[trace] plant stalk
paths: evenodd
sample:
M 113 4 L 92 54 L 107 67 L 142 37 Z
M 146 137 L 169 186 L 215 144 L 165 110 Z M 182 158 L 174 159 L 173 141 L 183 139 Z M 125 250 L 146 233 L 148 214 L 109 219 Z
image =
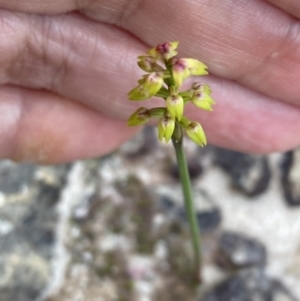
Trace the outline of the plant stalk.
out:
M 194 253 L 194 257 L 196 269 L 196 279 L 201 282 L 202 255 L 201 248 L 201 236 L 196 216 L 196 211 L 194 205 L 190 177 L 189 173 L 186 159 L 183 147 L 183 136 L 182 129 L 179 123 L 176 122 L 174 133 L 172 137 L 172 141 L 174 146 L 178 165 L 179 173 L 182 186 L 186 213 L 188 218 Z

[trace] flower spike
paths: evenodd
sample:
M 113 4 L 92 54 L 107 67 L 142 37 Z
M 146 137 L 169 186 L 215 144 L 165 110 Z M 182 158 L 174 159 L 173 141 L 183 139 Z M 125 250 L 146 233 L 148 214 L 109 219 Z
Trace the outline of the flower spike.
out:
M 129 99 L 137 101 L 149 99 L 154 96 L 162 98 L 165 102 L 165 107 L 156 107 L 149 109 L 143 107 L 139 109 L 131 115 L 128 121 L 128 125 L 133 126 L 145 124 L 150 118 L 159 118 L 158 127 L 158 132 L 159 140 L 168 142 L 173 136 L 174 140 L 180 131 L 173 132 L 177 126 L 185 130 L 188 136 L 199 145 L 203 146 L 207 143 L 204 131 L 199 123 L 191 121 L 184 116 L 184 106 L 190 101 L 196 106 L 204 110 L 213 111 L 212 107 L 215 103 L 211 95 L 211 90 L 209 86 L 205 84 L 197 82 L 193 83 L 190 89 L 185 91 L 179 91 L 184 80 L 191 76 L 199 76 L 208 74 L 206 65 L 200 61 L 192 58 L 176 58 L 179 41 L 174 41 L 161 44 L 151 49 L 144 55 L 138 57 L 138 66 L 147 73 L 138 81 L 138 85 L 128 93 Z
M 180 177 L 183 187 L 185 207 L 190 226 L 195 258 L 195 277 L 197 274 L 197 279 L 201 280 L 200 270 L 202 261 L 201 254 L 201 245 L 199 241 L 200 234 L 198 230 L 197 217 L 195 211 L 188 168 L 183 149 L 183 131 L 196 143 L 202 146 L 207 145 L 206 137 L 201 125 L 188 119 L 184 114 L 184 106 L 190 101 L 200 108 L 211 111 L 214 100 L 210 97 L 211 91 L 209 86 L 201 83 L 194 83 L 190 89 L 185 91 L 180 91 L 183 81 L 190 76 L 197 76 L 207 74 L 207 66 L 203 63 L 195 59 L 189 58 L 176 58 L 177 53 L 178 41 L 173 42 L 167 42 L 149 50 L 146 55 L 138 57 L 138 66 L 147 73 L 138 82 L 138 86 L 131 90 L 128 95 L 130 100 L 142 100 L 147 99 L 153 96 L 162 98 L 166 106 L 156 107 L 149 109 L 142 107 L 132 114 L 128 121 L 128 126 L 144 125 L 150 118 L 158 118 L 158 139 L 167 143 L 172 139 L 173 145 L 175 149 Z

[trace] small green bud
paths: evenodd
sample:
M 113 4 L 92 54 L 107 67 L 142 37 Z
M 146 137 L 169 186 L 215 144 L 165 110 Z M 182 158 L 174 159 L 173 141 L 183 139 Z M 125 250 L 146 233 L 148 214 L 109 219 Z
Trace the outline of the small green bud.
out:
M 166 100 L 167 109 L 170 115 L 173 119 L 177 118 L 180 121 L 182 117 L 184 109 L 184 103 L 183 98 L 179 95 L 170 95 Z
M 166 143 L 170 140 L 173 134 L 175 127 L 175 120 L 171 117 L 166 114 L 166 115 L 161 118 L 158 124 L 158 136 L 160 141 L 162 141 L 164 138 Z
M 195 122 L 191 122 L 186 128 L 186 132 L 190 139 L 194 141 L 196 143 L 201 146 L 205 146 L 207 143 L 206 137 L 202 127 L 199 123 Z
M 128 122 L 127 122 L 129 126 L 137 126 L 145 124 L 150 119 L 151 115 L 148 109 L 144 107 L 142 107 L 137 110 L 129 117 Z

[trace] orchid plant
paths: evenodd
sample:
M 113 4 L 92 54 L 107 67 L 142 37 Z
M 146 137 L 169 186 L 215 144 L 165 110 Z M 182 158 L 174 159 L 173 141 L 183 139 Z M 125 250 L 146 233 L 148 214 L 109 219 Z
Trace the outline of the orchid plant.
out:
M 129 99 L 133 101 L 140 101 L 155 97 L 164 98 L 166 106 L 148 109 L 142 106 L 129 117 L 128 122 L 128 126 L 138 126 L 146 123 L 152 118 L 159 118 L 158 125 L 158 137 L 160 141 L 168 142 L 172 140 L 175 150 L 184 197 L 186 210 L 189 221 L 194 250 L 197 276 L 201 279 L 201 244 L 200 233 L 197 221 L 192 195 L 191 183 L 186 160 L 183 148 L 183 132 L 185 131 L 188 137 L 201 146 L 205 146 L 207 142 L 203 128 L 198 122 L 189 120 L 184 114 L 184 108 L 187 103 L 191 102 L 198 108 L 208 111 L 213 111 L 212 107 L 215 103 L 211 95 L 211 90 L 208 85 L 200 82 L 194 82 L 188 90 L 182 92 L 180 89 L 184 80 L 193 76 L 200 76 L 208 74 L 206 65 L 200 61 L 192 58 L 177 58 L 177 49 L 179 41 L 172 42 L 167 42 L 149 50 L 145 55 L 138 57 L 138 66 L 147 73 L 138 81 L 138 86 L 132 89 L 128 94 Z

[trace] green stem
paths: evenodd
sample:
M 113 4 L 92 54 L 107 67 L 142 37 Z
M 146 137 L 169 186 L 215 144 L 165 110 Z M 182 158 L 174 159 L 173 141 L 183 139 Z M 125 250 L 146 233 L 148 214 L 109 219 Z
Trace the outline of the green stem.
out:
M 201 242 L 200 231 L 196 217 L 196 213 L 193 200 L 191 184 L 186 158 L 184 153 L 183 144 L 183 136 L 182 129 L 179 123 L 177 121 L 174 132 L 172 137 L 172 141 L 175 149 L 176 155 L 182 187 L 184 196 L 185 208 L 189 223 L 193 246 L 196 268 L 196 275 L 197 279 L 201 281 L 202 254 L 201 253 Z

